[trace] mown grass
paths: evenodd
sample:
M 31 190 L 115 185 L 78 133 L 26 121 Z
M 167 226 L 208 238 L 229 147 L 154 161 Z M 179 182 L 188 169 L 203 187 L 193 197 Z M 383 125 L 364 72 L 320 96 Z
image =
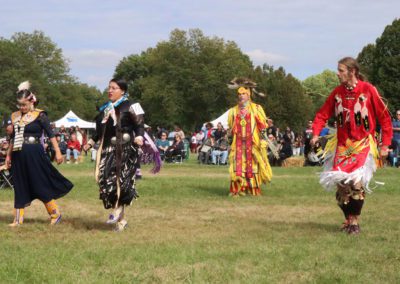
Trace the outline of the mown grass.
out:
M 193 158 L 185 164 L 167 164 L 159 175 L 153 176 L 144 171 L 144 179 L 138 181 L 140 197 L 128 211 L 129 228 L 125 232 L 115 233 L 104 223 L 108 213 L 102 206 L 93 176 L 93 164 L 89 162 L 78 165 L 61 165 L 58 169 L 75 183 L 73 191 L 59 202 L 63 212 L 63 222 L 57 227 L 49 227 L 47 214 L 42 204 L 36 200 L 26 211 L 26 220 L 24 225 L 18 228 L 10 228 L 6 225 L 12 220 L 13 193 L 8 190 L 0 190 L 0 283 L 135 283 L 194 282 L 295 283 L 400 283 L 399 211 L 400 195 L 398 190 L 399 170 L 391 168 L 379 170 L 375 178 L 387 184 L 367 197 L 362 218 L 362 233 L 358 236 L 349 236 L 337 230 L 343 218 L 335 204 L 333 193 L 324 192 L 319 186 L 317 176 L 318 168 L 274 168 L 273 182 L 263 189 L 264 195 L 260 197 L 228 198 L 229 179 L 226 166 L 199 166 Z

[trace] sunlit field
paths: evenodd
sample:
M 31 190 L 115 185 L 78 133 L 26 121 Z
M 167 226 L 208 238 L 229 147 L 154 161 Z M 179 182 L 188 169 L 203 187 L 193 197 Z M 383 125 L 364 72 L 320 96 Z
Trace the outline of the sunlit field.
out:
M 376 180 L 385 182 L 385 186 L 376 189 L 373 194 L 367 196 L 361 223 L 361 235 L 350 236 L 338 230 L 343 218 L 335 202 L 334 193 L 322 191 L 318 183 L 317 173 L 321 168 L 273 168 L 274 174 L 273 182 L 263 188 L 263 197 L 228 197 L 229 181 L 227 166 L 198 165 L 193 155 L 190 160 L 180 164 L 166 164 L 159 175 L 150 175 L 146 166 L 143 179 L 137 182 L 140 197 L 127 211 L 129 226 L 124 232 L 113 232 L 111 227 L 105 223 L 109 212 L 103 209 L 93 175 L 94 164 L 87 160 L 78 165 L 62 165 L 57 168 L 76 184 L 71 193 L 59 201 L 63 216 L 62 223 L 50 228 L 47 212 L 38 200 L 26 209 L 24 224 L 17 228 L 10 228 L 6 225 L 12 221 L 13 191 L 0 189 L 0 283 L 115 283 L 148 282 L 155 283 L 175 282 L 304 283 L 400 283 L 400 214 L 399 169 L 387 168 L 377 171 Z

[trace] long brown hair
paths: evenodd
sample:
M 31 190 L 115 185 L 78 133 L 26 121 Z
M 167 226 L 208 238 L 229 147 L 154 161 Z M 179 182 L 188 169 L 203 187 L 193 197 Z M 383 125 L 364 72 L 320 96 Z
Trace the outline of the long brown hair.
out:
M 342 64 L 346 66 L 349 72 L 350 71 L 354 70 L 355 71 L 355 75 L 357 79 L 362 81 L 366 81 L 366 77 L 362 74 L 360 72 L 360 68 L 358 63 L 357 60 L 351 57 L 345 57 L 338 61 L 339 64 Z

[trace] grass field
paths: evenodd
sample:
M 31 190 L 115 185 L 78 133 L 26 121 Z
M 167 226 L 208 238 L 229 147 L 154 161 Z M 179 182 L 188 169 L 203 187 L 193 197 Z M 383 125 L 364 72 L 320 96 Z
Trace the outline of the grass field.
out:
M 339 226 L 343 220 L 340 210 L 335 204 L 334 193 L 323 191 L 318 184 L 317 173 L 320 168 L 273 168 L 274 174 L 273 182 L 263 189 L 263 197 L 228 198 L 229 180 L 226 166 L 213 166 L 199 165 L 193 159 L 185 163 L 166 165 L 160 174 L 155 176 L 145 173 L 144 179 L 137 181 L 140 197 L 128 210 L 129 229 L 121 233 L 112 232 L 110 227 L 104 223 L 109 213 L 103 208 L 93 176 L 93 164 L 88 162 L 78 165 L 62 165 L 58 168 L 76 185 L 71 193 L 59 201 L 63 214 L 63 222 L 57 226 L 51 228 L 44 205 L 36 200 L 26 211 L 24 225 L 18 228 L 10 228 L 6 225 L 12 221 L 13 192 L 9 190 L 0 190 L 0 283 L 174 283 L 178 282 L 265 283 L 400 283 L 400 214 L 399 169 L 388 168 L 378 171 L 376 179 L 386 184 L 367 197 L 361 221 L 362 233 L 358 236 L 349 236 L 339 231 Z

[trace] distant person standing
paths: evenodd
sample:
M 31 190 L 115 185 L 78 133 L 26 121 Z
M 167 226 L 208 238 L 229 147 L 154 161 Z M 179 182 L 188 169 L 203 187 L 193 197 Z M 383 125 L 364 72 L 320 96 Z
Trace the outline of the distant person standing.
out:
M 215 141 L 217 141 L 223 137 L 224 137 L 224 136 L 226 132 L 221 122 L 218 122 L 217 126 L 217 130 L 216 128 L 212 133 L 212 137 L 213 137 Z
M 190 139 L 191 139 L 190 142 L 190 149 L 191 153 L 197 153 L 197 146 L 198 146 L 196 137 L 197 133 L 196 132 L 192 133 L 192 135 Z
M 400 152 L 400 110 L 397 110 L 396 113 L 396 117 L 392 120 L 393 134 L 393 138 L 397 143 L 397 152 L 396 149 L 393 149 L 394 152 L 396 152 L 397 156 Z
M 344 213 L 345 219 L 342 229 L 351 235 L 360 233 L 359 219 L 364 202 L 365 192 L 370 192 L 369 183 L 376 169 L 380 156 L 385 158 L 388 154 L 388 147 L 391 143 L 392 131 L 392 124 L 387 107 L 374 86 L 364 80 L 363 76 L 359 72 L 359 66 L 356 60 L 350 57 L 345 57 L 338 62 L 338 77 L 341 84 L 334 89 L 315 117 L 313 125 L 313 137 L 310 144 L 315 144 L 319 138 L 319 134 L 328 119 L 334 116 L 337 122 L 337 132 L 336 137 L 328 142 L 325 149 L 325 156 L 324 171 L 320 177 L 320 184 L 327 189 L 337 188 L 336 197 L 339 206 Z M 382 144 L 378 154 L 378 146 L 374 136 L 376 127 L 376 121 L 380 122 L 382 133 Z
M 274 136 L 276 140 L 277 136 L 277 129 L 274 125 L 274 123 L 272 119 L 268 119 L 267 122 L 268 123 L 267 134 L 270 135 L 270 134 Z
M 310 151 L 311 151 L 311 147 L 312 148 L 310 143 L 313 136 L 313 130 L 312 128 L 313 122 L 311 119 L 309 122 L 308 120 L 307 126 L 303 133 L 304 145 L 304 154 L 307 159 L 307 156 Z

